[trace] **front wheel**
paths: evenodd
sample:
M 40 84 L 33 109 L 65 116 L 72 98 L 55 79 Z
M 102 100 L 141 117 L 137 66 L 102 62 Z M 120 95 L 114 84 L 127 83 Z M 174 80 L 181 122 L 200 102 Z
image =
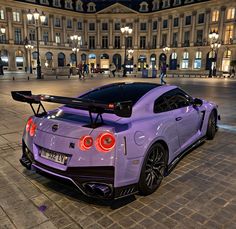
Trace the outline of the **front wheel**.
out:
M 154 192 L 160 185 L 163 178 L 167 163 L 167 153 L 165 149 L 162 144 L 158 142 L 153 145 L 149 150 L 144 160 L 141 172 L 139 183 L 139 193 L 142 195 L 148 195 Z
M 214 111 L 212 111 L 209 117 L 208 123 L 206 136 L 208 140 L 212 140 L 215 136 L 217 129 L 217 119 L 216 115 Z

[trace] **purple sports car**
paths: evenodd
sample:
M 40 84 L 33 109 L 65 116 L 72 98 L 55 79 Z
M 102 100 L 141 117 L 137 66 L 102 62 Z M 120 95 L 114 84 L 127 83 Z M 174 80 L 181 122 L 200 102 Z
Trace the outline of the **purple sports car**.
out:
M 134 194 L 138 192 L 143 195 L 151 194 L 158 188 L 164 176 L 170 172 L 183 155 L 206 139 L 213 139 L 217 130 L 217 121 L 220 117 L 217 110 L 217 104 L 192 97 L 176 86 L 163 86 L 152 83 L 126 83 L 122 82 L 103 86 L 92 90 L 76 98 L 48 95 L 32 95 L 31 91 L 12 91 L 12 98 L 18 101 L 29 103 L 34 113 L 28 120 L 23 135 L 22 146 L 23 154 L 20 162 L 28 169 L 35 169 L 70 181 L 87 196 L 108 199 L 115 199 Z M 55 110 L 47 112 L 43 106 L 42 102 L 60 103 L 65 105 Z

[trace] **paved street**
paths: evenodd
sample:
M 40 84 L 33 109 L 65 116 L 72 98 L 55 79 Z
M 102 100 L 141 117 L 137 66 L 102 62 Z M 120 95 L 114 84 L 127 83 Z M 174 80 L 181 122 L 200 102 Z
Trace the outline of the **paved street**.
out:
M 228 79 L 211 79 L 167 78 L 168 83 L 178 85 L 194 96 L 214 101 L 218 103 L 221 116 L 220 128 L 214 140 L 206 142 L 185 157 L 164 181 L 159 189 L 151 195 L 146 197 L 138 196 L 114 202 L 89 200 L 68 184 L 63 184 L 55 180 L 51 180 L 33 172 L 25 169 L 20 165 L 19 160 L 21 153 L 21 134 L 28 116 L 33 113 L 28 105 L 14 102 L 9 95 L 12 90 L 32 90 L 34 94 L 43 93 L 68 96 L 74 96 L 96 86 L 124 80 L 124 78 L 105 78 L 101 77 L 83 80 L 74 79 L 42 80 L 4 80 L 0 81 L 0 156 L 1 160 L 0 167 L 0 228 L 92 228 L 96 229 L 103 228 L 133 228 L 137 229 L 142 228 L 157 229 L 168 228 L 185 229 L 196 228 L 235 228 L 236 222 L 236 117 L 236 80 Z M 159 79 L 148 79 L 128 78 L 124 81 L 146 81 L 159 83 Z M 46 104 L 47 110 L 58 105 Z

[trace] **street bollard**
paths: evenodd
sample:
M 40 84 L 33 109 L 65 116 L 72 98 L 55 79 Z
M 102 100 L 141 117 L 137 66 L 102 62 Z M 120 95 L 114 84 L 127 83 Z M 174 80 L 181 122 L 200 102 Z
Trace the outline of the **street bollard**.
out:
M 15 77 L 13 75 L 13 80 L 15 80 Z
M 56 79 L 58 79 L 58 76 L 56 74 Z
M 27 77 L 28 79 L 29 81 L 29 76 Z

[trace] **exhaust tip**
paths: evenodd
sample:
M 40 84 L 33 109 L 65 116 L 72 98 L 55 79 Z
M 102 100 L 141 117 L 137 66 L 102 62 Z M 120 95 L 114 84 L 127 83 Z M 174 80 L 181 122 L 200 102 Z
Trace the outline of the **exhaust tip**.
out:
M 110 187 L 108 187 L 110 186 L 106 184 L 92 183 L 88 183 L 84 184 L 84 186 L 85 189 L 88 193 L 89 194 L 102 197 L 106 197 L 110 196 L 112 191 Z

